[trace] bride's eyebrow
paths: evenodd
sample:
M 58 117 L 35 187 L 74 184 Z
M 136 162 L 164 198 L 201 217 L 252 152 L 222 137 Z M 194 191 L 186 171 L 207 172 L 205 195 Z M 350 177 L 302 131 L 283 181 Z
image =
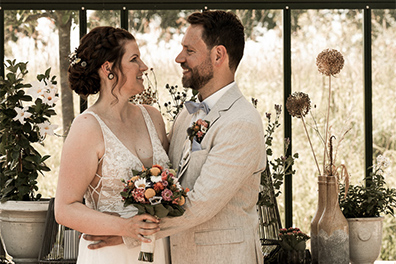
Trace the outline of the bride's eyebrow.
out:
M 133 54 L 128 58 L 131 59 L 134 57 L 139 57 L 139 54 L 135 54 L 137 53 Z

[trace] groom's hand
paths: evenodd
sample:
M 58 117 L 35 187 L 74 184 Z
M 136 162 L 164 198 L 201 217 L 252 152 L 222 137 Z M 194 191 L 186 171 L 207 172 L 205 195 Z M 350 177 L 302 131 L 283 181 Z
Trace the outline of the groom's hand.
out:
M 97 243 L 91 244 L 87 247 L 90 249 L 97 249 L 109 246 L 113 246 L 121 244 L 123 244 L 123 241 L 121 236 L 106 236 L 88 235 L 86 234 L 82 237 L 86 240 L 94 242 L 98 242 Z

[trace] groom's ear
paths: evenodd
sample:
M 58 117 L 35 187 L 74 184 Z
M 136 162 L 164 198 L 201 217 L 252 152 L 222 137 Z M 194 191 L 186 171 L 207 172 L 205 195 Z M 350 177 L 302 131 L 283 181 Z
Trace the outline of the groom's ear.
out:
M 218 45 L 213 48 L 215 60 L 214 59 L 214 64 L 215 66 L 219 66 L 225 62 L 228 58 L 227 50 L 226 50 L 225 46 L 221 45 Z

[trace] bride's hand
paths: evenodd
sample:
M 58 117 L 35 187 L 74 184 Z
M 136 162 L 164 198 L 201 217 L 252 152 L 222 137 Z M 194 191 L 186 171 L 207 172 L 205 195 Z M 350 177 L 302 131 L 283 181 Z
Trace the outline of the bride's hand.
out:
M 150 235 L 159 231 L 159 221 L 154 217 L 147 214 L 143 215 L 137 215 L 131 218 L 126 219 L 130 227 L 128 228 L 130 236 L 144 243 L 148 243 L 152 241 L 144 236 Z M 84 239 L 89 241 L 96 242 L 88 246 L 89 249 L 97 249 L 109 246 L 120 245 L 118 244 L 123 244 L 123 240 L 121 236 L 109 236 L 91 235 L 85 234 L 83 237 Z
M 159 225 L 159 220 L 153 216 L 147 214 L 143 214 L 141 215 L 135 215 L 134 217 L 126 219 L 128 223 L 126 228 L 125 229 L 127 232 L 126 236 L 134 238 L 143 242 L 149 242 L 144 236 L 152 235 L 160 230 Z

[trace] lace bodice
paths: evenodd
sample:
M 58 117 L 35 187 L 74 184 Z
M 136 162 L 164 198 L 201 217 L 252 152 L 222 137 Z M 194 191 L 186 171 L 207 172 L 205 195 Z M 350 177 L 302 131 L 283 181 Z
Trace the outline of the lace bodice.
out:
M 94 116 L 100 124 L 104 139 L 105 151 L 103 156 L 99 163 L 102 167 L 102 175 L 95 175 L 100 178 L 97 186 L 89 186 L 85 194 L 86 205 L 91 208 L 103 212 L 110 212 L 117 213 L 124 217 L 129 217 L 137 213 L 137 209 L 133 206 L 124 207 L 120 192 L 124 190 L 124 185 L 121 180 L 123 179 L 126 181 L 132 177 L 132 169 L 137 170 L 141 170 L 143 165 L 139 158 L 132 153 L 125 146 L 116 136 L 97 114 L 91 111 L 87 111 L 83 113 L 88 113 Z M 169 162 L 169 159 L 162 145 L 150 116 L 146 109 L 142 106 L 138 105 L 142 112 L 149 133 L 153 151 L 153 164 L 159 164 L 166 167 Z M 96 203 L 94 197 L 98 197 Z

